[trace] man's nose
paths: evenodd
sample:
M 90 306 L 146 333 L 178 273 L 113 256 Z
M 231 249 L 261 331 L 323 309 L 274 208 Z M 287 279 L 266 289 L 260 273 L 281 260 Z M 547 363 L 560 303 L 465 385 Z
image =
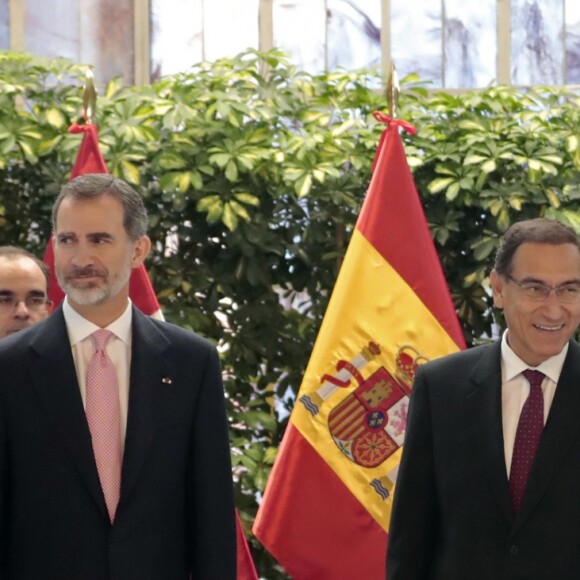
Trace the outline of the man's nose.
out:
M 72 262 L 75 266 L 84 267 L 91 265 L 95 262 L 91 251 L 89 247 L 83 244 L 78 244 L 71 259 Z
M 544 300 L 544 309 L 550 316 L 557 317 L 561 314 L 562 310 L 562 304 L 555 290 L 553 288 L 548 295 Z
M 21 300 L 17 302 L 16 307 L 14 313 L 14 317 L 20 319 L 28 319 L 30 316 L 30 312 L 24 300 Z

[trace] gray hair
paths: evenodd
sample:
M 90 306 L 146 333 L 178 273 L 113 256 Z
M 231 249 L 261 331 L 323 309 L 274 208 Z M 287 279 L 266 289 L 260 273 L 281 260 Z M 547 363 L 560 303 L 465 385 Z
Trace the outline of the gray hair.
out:
M 124 211 L 123 225 L 130 239 L 135 240 L 147 234 L 148 216 L 141 196 L 131 187 L 123 181 L 108 174 L 84 174 L 74 179 L 63 186 L 53 206 L 52 213 L 52 227 L 56 232 L 56 219 L 60 205 L 64 199 L 69 198 L 76 200 L 83 200 L 99 198 L 104 195 L 109 195 L 116 199 L 122 204 Z

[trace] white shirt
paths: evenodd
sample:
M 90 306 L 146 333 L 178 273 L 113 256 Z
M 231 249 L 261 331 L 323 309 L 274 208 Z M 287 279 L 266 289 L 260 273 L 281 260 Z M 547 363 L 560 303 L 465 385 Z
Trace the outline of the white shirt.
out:
M 117 371 L 119 390 L 121 421 L 121 433 L 122 441 L 125 442 L 128 409 L 129 391 L 129 376 L 131 357 L 131 333 L 132 313 L 131 302 L 129 301 L 126 309 L 119 318 L 105 328 L 114 334 L 107 342 L 106 349 Z M 63 311 L 74 362 L 83 405 L 86 409 L 86 380 L 88 365 L 93 353 L 93 345 L 90 335 L 100 328 L 83 317 L 72 308 L 65 297 L 63 304 Z
M 568 342 L 560 353 L 544 361 L 537 367 L 530 367 L 516 355 L 507 342 L 507 331 L 503 334 L 501 346 L 502 396 L 502 420 L 505 458 L 508 478 L 510 474 L 513 450 L 517 427 L 521 411 L 530 391 L 530 384 L 521 373 L 529 368 L 543 372 L 545 376 L 541 386 L 544 398 L 544 425 L 546 423 L 556 390 L 557 384 L 568 349 Z

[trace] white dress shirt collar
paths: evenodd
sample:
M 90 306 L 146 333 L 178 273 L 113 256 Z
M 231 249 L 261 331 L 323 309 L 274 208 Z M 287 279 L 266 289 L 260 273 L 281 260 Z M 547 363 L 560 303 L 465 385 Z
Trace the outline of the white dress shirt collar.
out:
M 528 368 L 532 368 L 540 371 L 555 383 L 557 384 L 568 351 L 569 343 L 567 343 L 561 351 L 556 355 L 549 358 L 536 367 L 531 367 L 518 357 L 508 344 L 507 337 L 509 331 L 507 329 L 502 336 L 501 350 L 503 382 L 508 382 Z
M 71 346 L 81 342 L 94 332 L 100 328 L 82 316 L 71 307 L 66 296 L 63 302 L 63 312 Z M 121 316 L 106 327 L 109 330 L 120 340 L 128 346 L 132 345 L 131 344 L 132 303 L 129 299 L 127 307 Z

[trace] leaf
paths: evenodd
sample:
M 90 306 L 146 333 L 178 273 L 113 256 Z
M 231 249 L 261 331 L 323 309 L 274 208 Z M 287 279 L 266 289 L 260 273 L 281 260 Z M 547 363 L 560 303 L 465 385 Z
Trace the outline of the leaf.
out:
M 48 154 L 55 150 L 61 142 L 63 138 L 61 135 L 59 135 L 51 139 L 41 141 L 38 148 L 38 153 L 40 156 Z
M 225 170 L 225 175 L 228 180 L 228 181 L 233 182 L 237 181 L 238 177 L 238 168 L 236 163 L 233 159 L 228 162 L 228 163 Z
M 24 154 L 24 155 L 28 162 L 35 164 L 38 160 L 35 152 L 33 148 L 29 142 L 22 140 L 18 142 L 18 143 Z
M 238 225 L 238 218 L 234 210 L 232 209 L 231 204 L 226 202 L 224 205 L 224 209 L 222 217 L 223 222 L 230 231 L 234 231 Z
M 132 163 L 126 160 L 122 160 L 120 165 L 122 176 L 125 180 L 134 185 L 138 185 L 140 182 L 140 173 L 137 167 Z
M 190 175 L 192 175 L 188 172 L 184 172 L 178 175 L 178 189 L 181 193 L 185 193 L 189 188 L 191 182 L 190 181 Z
M 580 140 L 578 136 L 576 135 L 572 135 L 567 137 L 566 142 L 566 150 L 568 153 L 572 153 L 578 150 L 579 148 L 579 144 Z
M 251 220 L 250 219 L 250 216 L 244 206 L 239 203 L 235 201 L 231 200 L 228 204 L 232 209 L 237 216 L 247 221 Z
M 222 202 L 220 196 L 216 195 L 209 195 L 197 201 L 196 207 L 197 211 L 203 212 L 207 212 L 211 210 L 213 206 L 219 205 L 221 208 Z
M 559 208 L 561 206 L 561 202 L 558 196 L 554 190 L 550 188 L 546 188 L 544 192 L 551 206 L 555 208 Z
M 310 192 L 312 185 L 312 178 L 310 174 L 304 174 L 296 180 L 295 190 L 299 198 L 306 196 Z
M 475 120 L 462 120 L 457 124 L 461 129 L 465 129 L 469 131 L 481 131 L 486 129 L 482 123 Z
M 497 166 L 496 161 L 492 159 L 489 160 L 482 164 L 481 168 L 483 172 L 488 173 L 488 174 L 496 170 Z
M 273 465 L 276 458 L 278 454 L 278 449 L 275 447 L 271 446 L 267 447 L 264 453 L 263 462 L 269 465 Z
M 159 183 L 161 190 L 166 191 L 173 191 L 178 188 L 179 173 L 173 172 L 168 172 L 161 176 Z
M 481 155 L 472 154 L 467 156 L 466 157 L 464 161 L 464 165 L 477 164 L 479 164 L 485 162 L 489 158 Z
M 46 115 L 48 123 L 52 126 L 58 129 L 64 126 L 66 122 L 65 117 L 61 111 L 55 107 L 51 107 L 46 111 Z
M 12 135 L 7 136 L 0 145 L 0 151 L 3 155 L 7 155 L 8 154 L 15 148 L 16 144 L 16 140 L 14 136 Z
M 200 172 L 198 171 L 194 171 L 190 172 L 190 182 L 192 187 L 196 190 L 201 190 L 203 187 L 203 178 Z
M 511 224 L 509 213 L 504 205 L 500 211 L 498 215 L 497 223 L 500 231 L 504 232 L 508 229 Z
M 106 89 L 105 96 L 110 99 L 118 93 L 122 87 L 123 82 L 121 78 L 115 78 L 108 83 Z
M 248 205 L 256 206 L 256 207 L 260 205 L 260 199 L 256 196 L 251 193 L 239 192 L 234 194 L 234 197 L 239 201 Z
M 209 159 L 210 163 L 212 163 L 216 165 L 222 169 L 229 163 L 232 158 L 231 154 L 227 153 L 218 153 L 210 155 Z
M 442 191 L 448 187 L 454 180 L 454 178 L 437 178 L 429 183 L 428 187 L 428 191 L 433 194 L 438 193 Z
M 155 163 L 163 170 L 168 170 L 181 169 L 185 168 L 187 164 L 184 158 L 180 155 L 174 152 L 164 152 L 155 158 Z
M 485 259 L 494 251 L 495 247 L 495 241 L 487 236 L 472 246 L 474 256 L 476 260 L 481 261 Z
M 460 189 L 460 184 L 456 182 L 451 184 L 447 190 L 445 197 L 446 197 L 447 201 L 452 201 L 456 198 L 459 193 Z

